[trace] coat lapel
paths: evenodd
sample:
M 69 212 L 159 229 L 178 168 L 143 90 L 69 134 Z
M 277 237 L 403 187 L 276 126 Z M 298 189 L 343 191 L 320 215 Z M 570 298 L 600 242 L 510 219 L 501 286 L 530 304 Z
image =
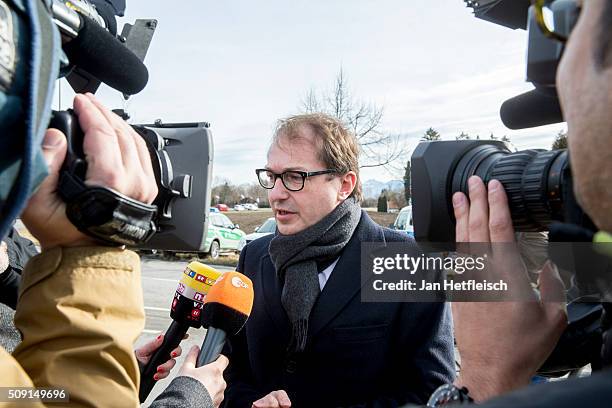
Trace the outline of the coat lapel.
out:
M 360 271 L 361 261 L 361 242 L 376 242 L 385 245 L 384 233 L 381 227 L 373 222 L 366 213 L 362 212 L 360 222 L 355 232 L 343 251 L 341 256 L 324 288 L 316 302 L 310 316 L 309 329 L 309 338 L 314 337 L 333 319 L 337 316 L 353 297 L 359 293 L 362 284 Z
M 259 275 L 262 283 L 264 298 L 263 302 L 265 309 L 273 321 L 280 333 L 283 333 L 290 328 L 290 323 L 281 302 L 281 293 L 282 289 L 273 264 L 268 254 L 261 259 Z

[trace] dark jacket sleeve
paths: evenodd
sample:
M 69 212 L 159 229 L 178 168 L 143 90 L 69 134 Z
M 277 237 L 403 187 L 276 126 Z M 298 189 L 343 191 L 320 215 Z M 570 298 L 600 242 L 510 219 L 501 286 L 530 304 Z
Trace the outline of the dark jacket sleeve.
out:
M 167 388 L 151 403 L 150 408 L 214 408 L 213 402 L 207 390 L 201 382 L 191 377 L 184 376 L 180 376 L 173 379 Z
M 4 304 L 14 310 L 15 310 L 17 302 L 20 282 L 21 282 L 21 276 L 10 264 L 6 271 L 0 273 L 0 303 Z
M 450 303 L 440 302 L 423 303 L 407 302 L 401 305 L 398 315 L 394 324 L 395 330 L 392 334 L 394 340 L 392 351 L 395 358 L 394 375 L 388 381 L 388 386 L 386 391 L 375 399 L 355 405 L 350 408 L 376 408 L 399 407 L 407 403 L 414 404 L 425 404 L 430 396 L 440 385 L 453 382 L 456 376 L 455 365 L 453 327 Z M 388 242 L 404 242 L 406 237 L 393 231 L 385 230 L 385 237 Z M 418 324 L 410 329 L 406 329 L 413 320 L 418 318 Z M 440 275 L 436 275 L 436 279 L 440 279 Z
M 30 258 L 37 255 L 39 252 L 34 243 L 28 239 L 21 236 L 14 227 L 5 240 L 7 244 L 7 249 L 11 266 L 12 266 L 20 275 Z
M 481 408 L 571 408 L 578 407 L 601 408 L 608 408 L 612 399 L 612 370 L 606 370 L 584 378 L 574 378 L 566 380 L 531 385 L 516 391 L 476 405 L 466 405 Z M 414 408 L 416 405 L 407 405 L 401 408 Z
M 14 227 L 9 234 L 4 240 L 7 245 L 7 250 L 9 261 L 9 266 L 7 270 L 3 272 L 0 271 L 0 302 L 14 309 L 16 308 L 18 293 L 21 280 L 21 274 L 29 259 L 38 254 L 38 250 L 32 241 L 19 235 Z
M 412 404 L 425 404 L 430 396 L 440 385 L 453 382 L 455 378 L 454 346 L 452 328 L 452 317 L 449 303 L 403 303 L 396 327 L 400 330 L 392 334 L 397 340 L 396 345 L 393 349 L 396 357 L 395 377 L 390 382 L 387 392 L 373 400 L 354 405 L 348 408 L 394 408 L 402 406 L 407 403 Z M 418 308 L 420 323 L 415 331 L 402 330 L 402 321 L 413 319 Z
M 406 371 L 412 374 L 398 382 L 398 387 L 409 387 L 411 391 L 406 395 L 407 402 L 420 403 L 426 403 L 429 397 L 440 385 L 453 382 L 456 376 L 455 365 L 453 327 L 450 303 L 423 303 L 419 305 L 427 310 L 420 316 L 420 324 L 418 329 L 420 344 L 413 344 L 415 352 L 403 364 L 411 369 Z M 405 344 L 414 343 L 409 340 L 416 333 L 401 333 Z M 407 315 L 413 310 L 408 303 L 403 305 L 403 314 Z
M 251 408 L 252 403 L 264 396 L 255 387 L 250 362 L 245 327 L 236 336 L 230 337 L 222 354 L 227 355 L 230 361 L 228 368 L 225 370 L 224 375 L 227 385 L 224 400 L 222 407 L 227 408 Z M 245 261 L 249 245 L 247 245 L 241 252 L 236 270 L 248 276 L 248 274 L 245 270 Z
M 589 377 L 533 385 L 478 405 L 484 408 L 513 408 L 517 407 L 528 408 L 562 408 L 579 407 L 600 408 L 609 407 L 612 399 L 612 370 L 607 370 L 603 372 L 596 373 Z

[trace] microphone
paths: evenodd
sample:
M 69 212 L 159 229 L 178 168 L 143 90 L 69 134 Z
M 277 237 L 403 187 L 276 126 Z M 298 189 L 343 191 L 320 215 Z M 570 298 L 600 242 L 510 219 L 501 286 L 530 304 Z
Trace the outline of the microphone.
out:
M 214 361 L 218 358 L 225 343 L 227 335 L 235 335 L 242 329 L 251 313 L 254 297 L 253 285 L 250 279 L 244 275 L 237 272 L 227 272 L 217 281 L 208 294 L 205 301 L 202 316 L 202 325 L 208 329 L 195 366 L 200 367 Z
M 151 357 L 147 364 L 143 367 L 139 392 L 140 403 L 144 402 L 156 383 L 153 378 L 158 366 L 171 358 L 170 352 L 177 347 L 183 338 L 189 327 L 200 328 L 202 324 L 201 320 L 205 297 L 222 273 L 213 268 L 198 262 L 190 262 L 186 268 L 180 280 L 172 302 L 170 315 L 173 321 L 167 330 L 162 344 Z
M 86 14 L 79 13 L 68 7 L 59 0 L 54 0 L 52 8 L 54 20 L 62 33 L 63 49 L 69 59 L 70 63 L 85 71 L 111 87 L 127 95 L 133 95 L 143 90 L 148 81 L 148 70 L 140 59 L 105 28 L 106 20 L 93 9 L 89 8 Z
M 552 92 L 547 92 L 540 89 L 534 89 L 530 91 L 509 99 L 502 104 L 500 111 L 500 117 L 505 126 L 514 130 L 535 127 L 562 122 L 564 121 L 556 91 Z
M 71 63 L 86 71 L 111 87 L 128 95 L 133 95 L 143 90 L 148 81 L 148 72 L 146 66 L 140 61 L 138 57 L 102 27 L 91 20 L 87 18 L 80 16 L 83 23 L 76 38 L 64 44 L 63 48 Z

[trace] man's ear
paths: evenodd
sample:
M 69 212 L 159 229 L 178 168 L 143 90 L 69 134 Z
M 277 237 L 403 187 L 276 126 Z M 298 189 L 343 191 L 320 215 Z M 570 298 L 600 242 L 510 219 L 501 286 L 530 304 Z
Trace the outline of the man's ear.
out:
M 347 199 L 352 193 L 356 186 L 357 180 L 357 176 L 354 171 L 350 171 L 340 177 L 341 184 L 340 188 L 338 192 L 338 200 L 343 201 Z

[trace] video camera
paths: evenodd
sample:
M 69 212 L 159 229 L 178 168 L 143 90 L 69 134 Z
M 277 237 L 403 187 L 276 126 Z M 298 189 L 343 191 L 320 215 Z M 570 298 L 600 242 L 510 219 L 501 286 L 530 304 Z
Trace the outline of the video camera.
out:
M 132 125 L 133 129 L 145 140 L 151 157 L 159 193 L 152 205 L 145 205 L 107 188 L 86 186 L 84 182 L 87 166 L 83 149 L 83 135 L 73 111 L 53 112 L 50 127 L 60 129 L 68 138 L 68 153 L 61 172 L 58 192 L 67 204 L 67 216 L 78 229 L 96 238 L 115 244 L 123 244 L 142 249 L 156 249 L 199 252 L 203 250 L 209 209 L 213 153 L 212 138 L 208 123 L 188 123 L 166 124 L 159 120 L 153 124 Z M 102 82 L 123 93 L 126 99 L 145 88 L 149 73 L 143 63 L 157 25 L 157 20 L 138 20 L 132 25 L 126 24 L 120 36 L 115 36 L 116 24 L 114 15 L 106 9 L 104 0 L 53 0 L 51 9 L 54 21 L 61 34 L 63 51 L 68 58 L 62 62 L 61 71 L 76 93 L 95 92 Z M 114 112 L 128 120 L 127 113 L 118 110 Z
M 514 230 L 522 232 L 549 231 L 549 241 L 567 240 L 567 232 L 573 228 L 574 236 L 570 241 L 588 241 L 596 229 L 593 223 L 580 207 L 574 195 L 569 155 L 565 149 L 548 151 L 537 149 L 514 152 L 502 141 L 458 140 L 419 143 L 411 158 L 413 213 L 415 237 L 418 241 L 454 251 L 455 225 L 452 196 L 455 191 L 468 192 L 468 179 L 475 174 L 486 183 L 494 178 L 501 182 L 507 194 Z M 528 30 L 527 79 L 535 89 L 505 101 L 499 110 L 502 121 L 509 129 L 520 129 L 556 123 L 563 121 L 555 83 L 557 68 L 564 51 L 564 43 L 558 39 L 567 39 L 581 12 L 571 0 L 520 0 L 464 0 L 478 18 L 514 29 Z M 609 260 L 597 255 L 590 247 L 563 243 L 549 245 L 549 256 L 560 268 L 570 272 L 572 287 L 568 292 L 568 327 L 559 341 L 555 350 L 539 371 L 540 375 L 555 377 L 576 371 L 590 363 L 594 371 L 601 367 L 600 353 L 602 342 L 602 289 L 592 291 L 593 276 L 598 275 L 600 285 L 611 270 Z M 561 227 L 565 235 L 565 239 L 558 239 Z
M 459 141 L 425 142 L 418 145 L 411 158 L 413 191 L 413 209 L 416 239 L 429 242 L 455 242 L 455 232 L 451 195 L 458 190 L 467 193 L 467 180 L 473 175 L 477 175 L 486 183 L 492 179 L 498 179 L 504 187 L 507 194 L 515 230 L 524 232 L 533 231 L 546 231 L 554 220 L 578 224 L 593 229 L 593 224 L 579 207 L 573 193 L 571 171 L 567 152 L 563 150 L 547 151 L 538 149 L 513 152 L 501 141 L 461 140 Z M 535 89 L 506 101 L 501 107 L 500 115 L 505 125 L 513 130 L 555 123 L 563 121 L 555 84 L 556 70 L 563 52 L 563 44 L 545 35 L 538 25 L 536 11 L 529 0 L 489 0 L 479 1 L 465 0 L 468 7 L 472 7 L 476 17 L 511 28 L 528 29 L 527 80 L 533 84 Z M 556 31 L 568 35 L 577 19 L 578 12 L 573 1 L 558 0 L 546 3 L 546 8 L 554 22 Z

